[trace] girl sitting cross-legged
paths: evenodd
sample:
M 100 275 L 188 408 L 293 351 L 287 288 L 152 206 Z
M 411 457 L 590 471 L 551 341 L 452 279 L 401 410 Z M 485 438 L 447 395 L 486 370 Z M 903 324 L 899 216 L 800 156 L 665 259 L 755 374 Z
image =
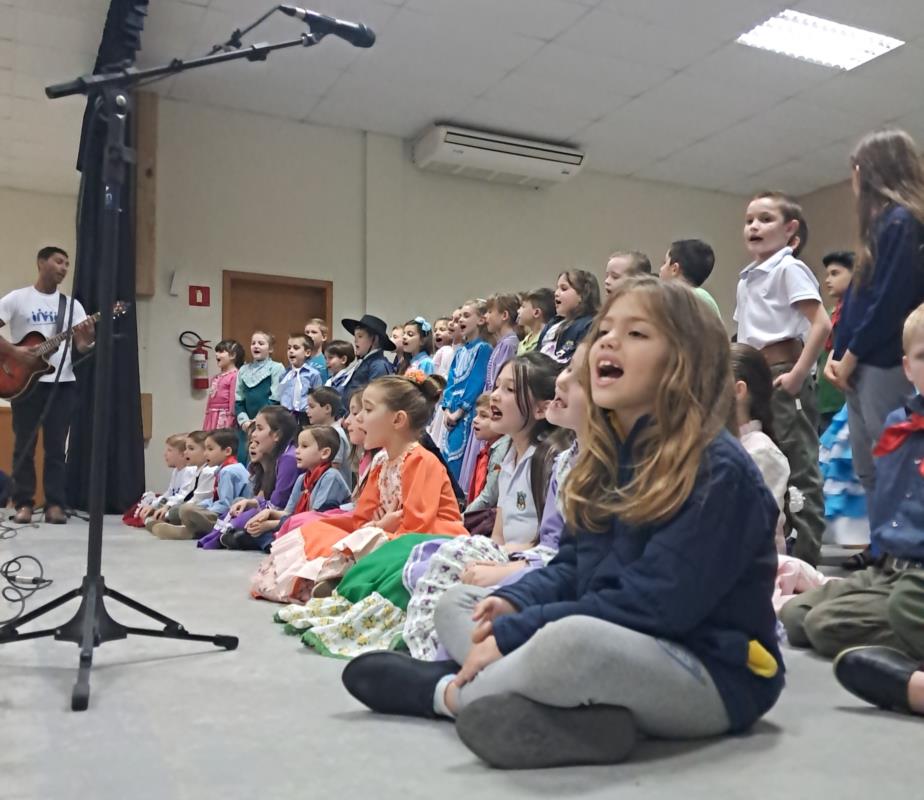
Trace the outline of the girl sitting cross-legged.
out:
M 591 402 L 581 453 L 566 483 L 564 504 L 567 527 L 556 559 L 510 586 L 485 593 L 473 611 L 448 593 L 438 609 L 437 633 L 454 661 L 423 662 L 392 652 L 366 654 L 349 663 L 342 680 L 352 695 L 377 712 L 428 717 L 454 717 L 461 740 L 489 764 L 508 769 L 619 762 L 630 756 L 638 735 L 676 739 L 712 737 L 746 730 L 776 703 L 784 683 L 771 598 L 777 562 L 774 541 L 778 507 L 750 457 L 728 431 L 733 401 L 728 339 L 716 315 L 687 288 L 645 276 L 619 281 L 589 333 L 590 351 L 582 379 Z

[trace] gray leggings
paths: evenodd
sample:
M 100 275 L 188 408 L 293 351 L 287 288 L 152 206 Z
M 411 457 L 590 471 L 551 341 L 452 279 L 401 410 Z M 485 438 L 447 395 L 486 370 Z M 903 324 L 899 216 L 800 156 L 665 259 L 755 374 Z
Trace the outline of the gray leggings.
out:
M 710 737 L 726 733 L 730 725 L 725 706 L 706 669 L 695 656 L 683 647 L 590 616 L 571 616 L 545 626 L 520 648 L 489 666 L 459 691 L 459 708 L 481 697 L 514 692 L 534 701 L 565 708 L 593 704 L 621 706 L 632 711 L 640 733 L 659 738 L 678 739 Z M 438 637 L 454 660 L 462 664 L 471 648 L 474 625 L 471 619 L 474 606 L 492 590 L 459 584 L 447 591 L 437 606 L 435 620 Z
M 861 364 L 857 367 L 851 380 L 852 385 L 846 394 L 848 417 L 849 436 L 854 469 L 868 496 L 872 495 L 875 485 L 875 475 L 872 452 L 884 429 L 886 417 L 894 410 L 901 407 L 913 390 L 901 366 L 882 368 Z

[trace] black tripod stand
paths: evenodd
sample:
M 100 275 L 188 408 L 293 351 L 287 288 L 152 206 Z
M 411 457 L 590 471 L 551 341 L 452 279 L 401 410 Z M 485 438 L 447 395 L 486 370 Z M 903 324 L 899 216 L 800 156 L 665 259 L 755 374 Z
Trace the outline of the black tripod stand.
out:
M 228 650 L 236 649 L 239 640 L 235 636 L 192 634 L 180 623 L 106 586 L 101 570 L 102 535 L 106 489 L 113 337 L 112 315 L 102 314 L 98 326 L 89 490 L 89 526 L 87 570 L 80 587 L 69 591 L 41 607 L 0 628 L 0 644 L 43 637 L 77 643 L 80 648 L 78 676 L 72 694 L 72 710 L 86 710 L 89 700 L 89 679 L 94 649 L 105 642 L 126 638 L 131 635 L 209 642 Z M 82 93 L 96 99 L 107 126 L 101 189 L 103 196 L 102 252 L 99 280 L 99 308 L 108 309 L 114 306 L 120 218 L 127 166 L 134 161 L 135 154 L 126 144 L 127 121 L 130 108 L 130 88 L 144 81 L 215 63 L 245 58 L 254 61 L 264 60 L 269 52 L 279 49 L 317 44 L 324 35 L 303 33 L 299 38 L 275 44 L 261 44 L 188 61 L 175 60 L 166 65 L 145 70 L 130 68 L 113 73 L 84 76 L 69 83 L 48 87 L 45 92 L 51 99 Z M 21 633 L 20 627 L 78 597 L 82 599 L 76 613 L 65 625 Z M 104 602 L 106 596 L 162 624 L 162 629 L 141 628 L 123 625 L 110 616 Z

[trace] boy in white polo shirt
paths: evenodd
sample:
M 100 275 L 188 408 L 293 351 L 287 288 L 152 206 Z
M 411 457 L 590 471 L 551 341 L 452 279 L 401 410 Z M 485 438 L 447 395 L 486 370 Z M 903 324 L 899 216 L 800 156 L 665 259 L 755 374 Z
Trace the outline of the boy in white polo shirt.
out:
M 775 387 L 771 402 L 777 442 L 789 461 L 792 483 L 804 496 L 803 510 L 791 515 L 791 522 L 798 534 L 793 554 L 813 565 L 817 564 L 825 528 L 823 486 L 819 465 L 818 417 L 813 370 L 831 328 L 831 323 L 821 301 L 818 281 L 809 268 L 796 257 L 806 243 L 808 232 L 801 207 L 785 194 L 766 191 L 754 197 L 747 207 L 744 234 L 746 246 L 754 260 L 740 272 L 735 317 L 738 327 L 737 340 L 761 351 L 771 369 Z

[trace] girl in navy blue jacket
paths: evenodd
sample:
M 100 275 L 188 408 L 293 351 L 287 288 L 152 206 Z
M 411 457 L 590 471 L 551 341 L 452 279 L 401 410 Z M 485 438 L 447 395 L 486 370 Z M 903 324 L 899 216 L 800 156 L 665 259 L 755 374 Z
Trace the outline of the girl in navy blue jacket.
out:
M 437 611 L 437 631 L 455 662 L 419 662 L 396 653 L 372 653 L 352 661 L 342 675 L 348 691 L 374 710 L 387 713 L 456 717 L 459 736 L 479 756 L 496 767 L 517 768 L 616 762 L 629 755 L 638 734 L 669 738 L 709 737 L 745 730 L 774 705 L 783 687 L 783 664 L 777 643 L 771 598 L 777 562 L 773 535 L 779 509 L 751 459 L 725 427 L 732 417 L 733 394 L 728 339 L 717 317 L 687 287 L 644 276 L 621 280 L 589 332 L 591 349 L 582 380 L 592 402 L 578 460 L 564 486 L 566 529 L 558 556 L 549 566 L 487 596 L 466 612 L 448 592 Z
M 856 198 L 860 244 L 851 286 L 845 295 L 833 353 L 826 366 L 825 378 L 846 392 L 850 440 L 854 467 L 868 497 L 874 495 L 875 479 L 872 451 L 884 428 L 887 415 L 901 407 L 913 389 L 902 369 L 902 326 L 909 313 L 924 301 L 924 170 L 915 141 L 901 129 L 872 132 L 859 143 L 851 157 L 853 187 Z

